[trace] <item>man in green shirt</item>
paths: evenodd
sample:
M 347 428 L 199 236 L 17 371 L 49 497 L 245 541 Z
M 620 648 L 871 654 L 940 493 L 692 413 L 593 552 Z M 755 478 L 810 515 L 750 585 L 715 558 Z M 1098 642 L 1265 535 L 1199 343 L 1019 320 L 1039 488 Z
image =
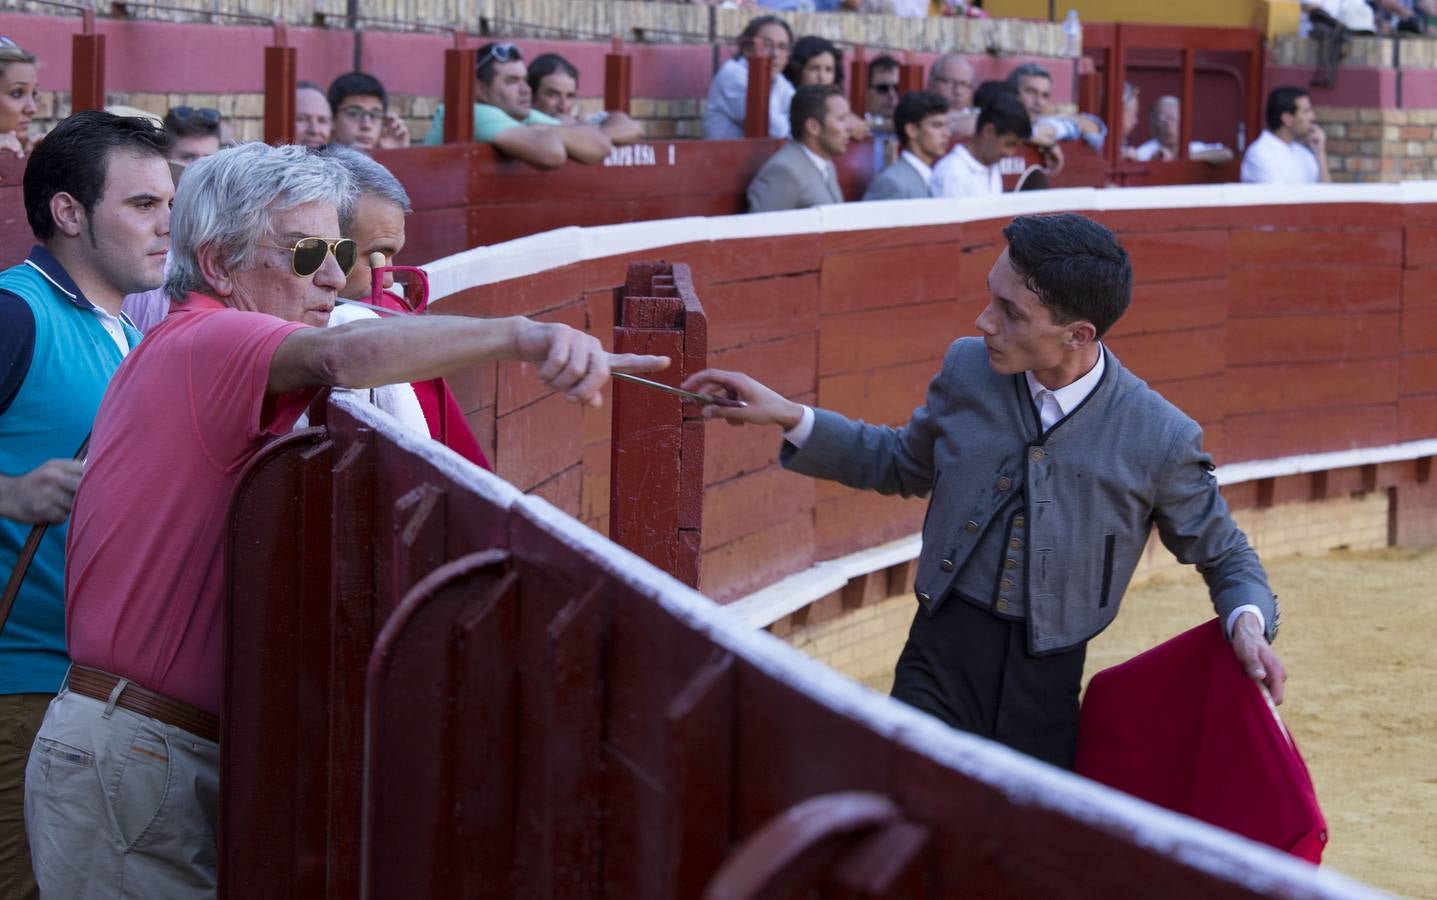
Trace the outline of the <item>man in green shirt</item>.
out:
M 614 145 L 600 126 L 580 123 L 564 124 L 558 119 L 533 109 L 531 89 L 526 79 L 527 67 L 517 46 L 509 43 L 491 43 L 480 48 L 476 68 L 475 94 L 479 101 L 474 105 L 474 140 L 493 144 L 506 154 L 541 168 L 556 168 L 571 158 L 583 163 L 595 163 L 607 157 Z M 440 104 L 425 140 L 426 145 L 442 144 L 444 107 Z

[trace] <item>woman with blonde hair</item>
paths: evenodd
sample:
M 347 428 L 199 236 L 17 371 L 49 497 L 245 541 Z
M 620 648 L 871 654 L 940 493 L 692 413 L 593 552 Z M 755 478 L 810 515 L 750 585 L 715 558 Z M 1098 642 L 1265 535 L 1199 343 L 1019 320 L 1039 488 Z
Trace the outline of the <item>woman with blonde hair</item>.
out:
M 36 57 L 26 51 L 10 38 L 0 35 L 0 150 L 7 150 L 23 157 L 30 147 L 29 128 L 37 109 L 38 97 L 38 73 Z

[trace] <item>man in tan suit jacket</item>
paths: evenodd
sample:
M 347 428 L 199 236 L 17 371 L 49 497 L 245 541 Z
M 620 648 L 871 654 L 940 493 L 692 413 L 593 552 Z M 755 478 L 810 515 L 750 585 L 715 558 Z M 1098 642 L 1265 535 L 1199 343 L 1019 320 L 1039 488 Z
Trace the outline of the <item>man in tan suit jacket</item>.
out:
M 793 139 L 772 156 L 757 173 L 746 191 L 751 213 L 805 208 L 844 201 L 837 181 L 834 160 L 846 150 L 850 137 L 849 127 L 850 109 L 841 89 L 834 85 L 809 85 L 799 89 L 793 98 L 790 114 Z

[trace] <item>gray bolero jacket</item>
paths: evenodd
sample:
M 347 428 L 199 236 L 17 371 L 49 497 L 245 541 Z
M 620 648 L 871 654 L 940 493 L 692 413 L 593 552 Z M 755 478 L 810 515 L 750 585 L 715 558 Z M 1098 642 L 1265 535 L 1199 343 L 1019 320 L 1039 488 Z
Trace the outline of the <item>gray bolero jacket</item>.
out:
M 952 344 L 925 400 L 902 429 L 856 422 L 830 411 L 816 410 L 813 431 L 801 449 L 784 442 L 780 462 L 789 470 L 887 494 L 930 496 L 916 581 L 917 598 L 930 615 L 936 612 L 993 516 L 1015 489 L 1024 491 L 1028 534 L 1027 573 L 1029 649 L 1035 654 L 1058 652 L 1091 638 L 1112 622 L 1154 524 L 1165 546 L 1182 562 L 1196 565 L 1206 580 L 1215 609 L 1223 621 L 1239 606 L 1251 604 L 1263 611 L 1269 641 L 1275 636 L 1279 612 L 1261 564 L 1220 496 L 1210 456 L 1202 450 L 1200 426 L 1123 367 L 1105 347 L 1106 367 L 1098 386 L 1079 407 L 1043 434 L 1024 376 L 994 373 L 981 338 L 962 338 Z

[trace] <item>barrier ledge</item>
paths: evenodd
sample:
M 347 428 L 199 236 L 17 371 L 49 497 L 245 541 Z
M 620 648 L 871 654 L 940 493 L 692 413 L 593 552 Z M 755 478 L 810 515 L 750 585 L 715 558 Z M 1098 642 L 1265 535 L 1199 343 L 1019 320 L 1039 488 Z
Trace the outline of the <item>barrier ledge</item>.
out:
M 921 534 L 915 533 L 877 546 L 816 563 L 808 568 L 731 602 L 723 607 L 750 627 L 762 629 L 844 587 L 852 580 L 918 558 L 921 551 Z M 1404 461 L 1437 456 L 1437 439 L 1426 439 L 1386 446 L 1290 456 L 1273 459 L 1241 462 L 1217 467 L 1213 473 L 1220 486 L 1287 476 Z
M 1308 864 L 1276 850 L 1047 765 L 998 744 L 950 728 L 936 720 L 846 678 L 767 633 L 751 629 L 710 600 L 537 497 L 522 496 L 517 503 L 584 557 L 607 560 L 618 578 L 681 621 L 762 672 L 827 705 L 833 711 L 867 727 L 883 737 L 990 786 L 1016 804 L 1050 810 L 1180 860 L 1193 867 L 1239 883 L 1257 893 L 1318 898 L 1374 898 L 1386 896 L 1341 874 Z
M 710 217 L 694 217 L 588 227 L 571 227 L 465 251 L 425 264 L 433 302 L 472 287 L 531 275 L 579 262 L 699 242 L 940 225 L 1008 218 L 1024 214 L 1202 208 L 1277 206 L 1352 203 L 1416 204 L 1437 202 L 1437 182 L 1404 182 L 1393 184 L 1256 185 L 1252 184 L 1198 185 L 1100 189 L 1078 188 L 1005 194 L 980 200 L 943 198 L 827 205 L 803 210 Z

